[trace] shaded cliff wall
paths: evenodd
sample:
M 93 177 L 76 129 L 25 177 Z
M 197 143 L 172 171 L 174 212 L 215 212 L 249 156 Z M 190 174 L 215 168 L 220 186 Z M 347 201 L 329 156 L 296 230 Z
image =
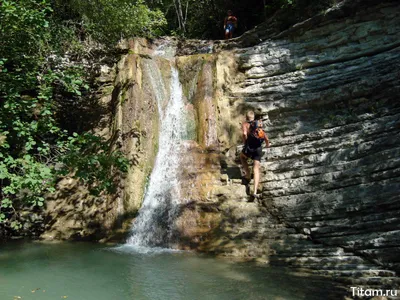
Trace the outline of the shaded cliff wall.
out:
M 145 187 L 153 165 L 158 145 L 158 115 L 156 90 L 152 81 L 164 79 L 167 83 L 170 72 L 169 64 L 162 60 L 153 60 L 151 56 L 153 51 L 149 41 L 138 39 L 134 41 L 127 41 L 120 45 L 121 50 L 126 52 L 115 66 L 103 66 L 102 73 L 98 79 L 100 87 L 98 91 L 99 104 L 109 113 L 103 116 L 99 126 L 94 129 L 95 133 L 113 141 L 114 148 L 122 151 L 131 162 L 131 166 L 127 174 L 116 174 L 116 179 L 119 183 L 117 192 L 112 195 L 102 194 L 98 196 L 91 195 L 86 187 L 72 178 L 65 178 L 59 182 L 56 193 L 48 197 L 46 212 L 46 229 L 40 238 L 48 240 L 71 239 L 79 240 L 83 239 L 98 240 L 120 240 L 129 229 L 131 224 L 130 220 L 135 216 L 141 204 Z M 153 78 L 151 70 L 157 70 L 159 78 Z M 165 93 L 169 93 L 168 88 L 170 84 L 166 84 Z
M 214 53 L 215 67 L 213 74 L 214 98 L 217 102 L 218 120 L 219 162 L 210 161 L 221 168 L 213 177 L 220 179 L 214 183 L 207 198 L 184 207 L 182 215 L 199 216 L 195 230 L 186 229 L 182 233 L 184 245 L 208 252 L 266 260 L 273 264 L 283 264 L 307 268 L 321 274 L 340 276 L 343 281 L 369 285 L 386 283 L 390 286 L 396 283 L 395 270 L 399 270 L 400 233 L 399 228 L 400 201 L 399 196 L 400 103 L 398 99 L 400 90 L 398 66 L 400 62 L 400 8 L 396 1 L 368 1 L 364 3 L 345 1 L 335 8 L 291 28 L 283 33 L 266 35 L 253 32 L 233 42 L 234 46 L 249 45 L 255 46 Z M 272 145 L 265 153 L 262 163 L 262 199 L 256 203 L 249 203 L 244 186 L 240 185 L 240 171 L 237 166 L 237 145 L 240 140 L 240 121 L 248 108 L 254 109 L 267 126 Z M 263 36 L 264 41 L 255 45 L 255 36 Z M 183 54 L 190 53 L 184 49 L 177 52 Z M 213 49 L 228 47 L 219 45 Z M 182 70 L 191 68 L 181 66 Z
M 263 163 L 264 175 L 263 202 L 277 218 L 285 221 L 286 225 L 308 235 L 312 240 L 326 245 L 339 246 L 363 256 L 379 258 L 380 262 L 398 263 L 397 249 L 400 236 L 399 226 L 399 147 L 400 143 L 399 128 L 399 70 L 394 67 L 400 63 L 400 8 L 394 1 L 367 8 L 345 19 L 330 20 L 306 31 L 300 28 L 287 38 L 266 42 L 239 54 L 240 67 L 247 79 L 232 91 L 232 95 L 243 99 L 245 103 L 255 107 L 260 114 L 270 118 L 269 134 L 274 142 L 267 161 Z

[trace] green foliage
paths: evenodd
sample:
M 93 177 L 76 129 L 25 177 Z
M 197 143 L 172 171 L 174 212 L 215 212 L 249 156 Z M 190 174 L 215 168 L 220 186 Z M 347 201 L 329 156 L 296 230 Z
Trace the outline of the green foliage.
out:
M 69 25 L 58 20 L 54 15 L 50 0 L 4 0 L 0 6 L 0 99 L 0 224 L 15 231 L 20 230 L 23 226 L 19 218 L 20 209 L 40 210 L 45 204 L 45 194 L 55 192 L 55 184 L 59 176 L 71 173 L 80 178 L 92 187 L 96 193 L 113 191 L 114 185 L 113 175 L 118 171 L 126 172 L 128 164 L 120 152 L 110 152 L 111 147 L 110 143 L 87 133 L 69 135 L 59 120 L 61 102 L 85 101 L 89 86 L 84 69 L 78 66 L 57 66 L 49 60 L 50 55 L 61 54 L 65 51 L 82 51 L 75 24 Z
M 166 20 L 162 12 L 156 9 L 152 10 L 147 6 L 143 0 L 131 1 L 133 0 L 88 0 L 84 1 L 78 0 L 72 0 L 67 3 L 69 7 L 68 11 L 81 25 L 85 33 L 106 44 L 113 44 L 122 38 L 127 38 L 137 36 L 151 37 L 158 36 L 163 33 L 163 28 L 166 24 Z
M 43 206 L 43 193 L 52 191 L 51 185 L 52 179 L 51 170 L 43 161 L 42 156 L 49 152 L 49 145 L 45 140 L 46 135 L 55 133 L 59 130 L 54 121 L 50 100 L 52 79 L 47 75 L 43 76 L 44 56 L 48 51 L 49 27 L 47 15 L 51 13 L 51 8 L 46 1 L 3 1 L 0 11 L 2 23 L 1 31 L 0 64 L 1 68 L 0 87 L 0 96 L 1 102 L 0 113 L 2 117 L 0 121 L 0 151 L 1 211 L 13 209 L 13 200 L 22 198 L 28 205 Z M 14 220 L 10 225 L 14 228 L 19 228 L 18 222 Z M 3 221 L 7 215 L 2 212 Z
M 12 156 L 6 156 L 0 164 L 0 178 L 4 183 L 7 182 L 8 184 L 3 185 L 1 205 L 2 208 L 11 208 L 13 205 L 13 199 L 23 199 L 26 204 L 40 207 L 43 206 L 44 200 L 43 195 L 47 192 L 54 192 L 54 177 L 52 173 L 52 169 L 48 166 L 35 160 L 35 158 L 29 155 L 25 155 L 21 158 L 14 159 Z
M 37 52 L 41 52 L 46 46 L 44 37 L 49 33 L 48 29 L 49 23 L 46 17 L 52 10 L 48 2 L 44 0 L 42 1 L 25 0 L 15 1 L 3 0 L 0 8 L 1 24 L 2 24 L 0 33 L 2 38 L 1 46 L 1 50 L 6 52 L 10 50 L 17 51 L 13 53 L 14 57 L 18 57 L 18 55 L 23 54 L 22 61 L 26 62 L 31 58 L 37 56 Z
M 55 19 L 54 13 L 50 23 L 51 44 L 53 52 L 61 55 L 67 52 L 77 57 L 85 57 L 85 48 L 80 39 L 79 32 L 79 28 L 69 22 L 65 22 Z
M 103 191 L 111 193 L 115 191 L 114 176 L 113 168 L 123 172 L 127 172 L 129 166 L 129 162 L 120 151 L 110 151 L 111 146 L 108 142 L 97 136 L 87 133 L 80 135 L 75 133 L 68 138 L 68 142 L 64 145 L 60 145 L 64 154 L 60 157 L 66 168 L 61 169 L 60 174 L 65 175 L 73 173 L 78 178 L 88 185 L 93 194 L 98 195 Z

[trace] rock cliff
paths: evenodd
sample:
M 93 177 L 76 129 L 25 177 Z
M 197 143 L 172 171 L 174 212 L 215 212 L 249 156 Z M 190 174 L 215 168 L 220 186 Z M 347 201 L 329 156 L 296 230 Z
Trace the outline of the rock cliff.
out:
M 204 95 L 202 76 L 193 74 L 199 70 L 199 60 L 203 61 L 202 70 L 212 62 L 213 94 L 217 121 L 219 162 L 211 152 L 209 162 L 215 166 L 213 176 L 199 185 L 209 186 L 206 197 L 183 204 L 182 216 L 178 223 L 181 227 L 182 246 L 219 254 L 265 260 L 272 264 L 289 265 L 340 278 L 344 283 L 393 286 L 400 281 L 395 277 L 400 268 L 399 254 L 400 247 L 399 214 L 400 166 L 399 151 L 400 141 L 399 66 L 400 58 L 400 7 L 396 1 L 343 1 L 333 8 L 282 32 L 262 26 L 229 43 L 198 43 L 188 40 L 178 51 L 183 83 L 198 88 L 192 93 Z M 273 146 L 266 151 L 262 161 L 262 200 L 251 204 L 240 179 L 237 157 L 241 121 L 247 109 L 253 109 L 265 122 Z M 198 114 L 198 142 L 211 133 L 208 127 L 200 124 L 212 121 L 209 115 Z M 199 168 L 204 174 L 204 164 L 198 159 Z M 214 49 L 212 54 L 200 54 L 210 49 Z

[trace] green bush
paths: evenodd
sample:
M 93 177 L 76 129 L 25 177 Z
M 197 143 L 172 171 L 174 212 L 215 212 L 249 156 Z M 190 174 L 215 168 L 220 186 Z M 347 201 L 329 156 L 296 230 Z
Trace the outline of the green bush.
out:
M 60 157 L 60 162 L 63 162 L 63 167 L 58 173 L 62 175 L 73 174 L 83 182 L 88 185 L 93 195 L 98 195 L 103 191 L 109 193 L 115 192 L 114 176 L 117 173 L 112 171 L 118 170 L 122 172 L 127 172 L 129 165 L 129 161 L 118 151 L 111 151 L 112 147 L 110 143 L 99 137 L 88 133 L 79 135 L 75 133 L 68 138 L 68 142 L 59 145 L 63 153 Z
M 76 32 L 76 23 L 70 26 L 56 18 L 49 0 L 4 0 L 0 6 L 0 132 L 0 223 L 3 227 L 17 231 L 23 227 L 18 218 L 20 209 L 40 210 L 45 204 L 45 194 L 54 192 L 57 177 L 67 174 L 73 174 L 88 184 L 95 193 L 114 191 L 114 176 L 118 171 L 127 172 L 128 162 L 119 151 L 110 152 L 111 146 L 110 142 L 84 132 L 71 134 L 61 126 L 58 116 L 60 101 L 84 101 L 89 85 L 83 68 L 78 66 L 54 66 L 49 61 L 49 57 L 79 48 L 79 37 Z
M 110 45 L 114 44 L 119 40 L 123 38 L 128 38 L 136 36 L 149 37 L 159 36 L 162 32 L 166 24 L 166 20 L 162 12 L 156 9 L 152 10 L 147 6 L 143 0 L 132 1 L 130 0 L 88 0 L 84 1 L 78 0 L 69 0 L 69 13 L 79 20 L 84 32 L 97 40 Z

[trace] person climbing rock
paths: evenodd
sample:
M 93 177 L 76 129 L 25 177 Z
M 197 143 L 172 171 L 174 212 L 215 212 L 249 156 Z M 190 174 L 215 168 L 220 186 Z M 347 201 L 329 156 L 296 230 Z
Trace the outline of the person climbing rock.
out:
M 270 147 L 268 136 L 262 128 L 262 120 L 255 120 L 255 115 L 253 111 L 248 111 L 246 115 L 246 121 L 242 123 L 242 135 L 244 146 L 242 151 L 240 155 L 240 158 L 244 171 L 243 183 L 248 186 L 251 180 L 251 175 L 249 170 L 248 161 L 249 158 L 254 161 L 253 167 L 254 177 L 254 190 L 252 196 L 256 199 L 260 198 L 257 192 L 260 176 L 260 162 L 262 155 L 262 144 L 265 140 L 266 147 Z
M 233 17 L 233 13 L 230 9 L 229 11 L 228 9 L 227 16 L 226 18 L 225 16 L 224 23 L 225 39 L 229 39 L 233 37 L 233 32 L 237 26 L 237 19 L 234 15 Z

